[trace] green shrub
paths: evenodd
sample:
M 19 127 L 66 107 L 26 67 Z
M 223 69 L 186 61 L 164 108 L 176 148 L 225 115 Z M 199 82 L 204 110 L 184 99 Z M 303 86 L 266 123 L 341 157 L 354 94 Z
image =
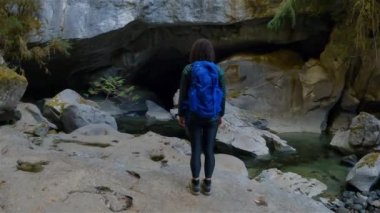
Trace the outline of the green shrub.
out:
M 67 55 L 70 44 L 66 41 L 59 39 L 55 39 L 46 43 L 47 44 L 31 47 L 27 42 L 29 37 L 34 34 L 37 35 L 41 27 L 41 23 L 37 15 L 40 5 L 38 0 L 0 0 L 0 51 L 3 52 L 5 59 L 16 63 L 25 60 L 33 60 L 41 65 L 45 65 L 45 61 L 49 59 L 50 55 L 54 53 L 59 52 Z
M 376 49 L 379 38 L 380 14 L 380 3 L 376 0 L 337 0 L 333 1 L 329 0 L 283 0 L 281 6 L 274 17 L 269 21 L 267 25 L 269 29 L 277 31 L 284 27 L 286 23 L 290 23 L 293 28 L 296 23 L 296 14 L 299 13 L 304 12 L 315 15 L 322 14 L 329 14 L 337 24 L 352 26 L 354 42 L 356 49 L 362 54 L 368 50 L 372 49 Z
M 125 85 L 125 81 L 122 77 L 118 76 L 109 76 L 107 77 L 102 77 L 98 80 L 93 82 L 90 82 L 90 87 L 89 87 L 87 96 L 93 95 L 104 95 L 106 100 L 110 97 L 127 97 L 133 102 L 140 100 L 140 96 L 136 94 L 135 93 L 136 89 L 135 86 L 127 86 Z

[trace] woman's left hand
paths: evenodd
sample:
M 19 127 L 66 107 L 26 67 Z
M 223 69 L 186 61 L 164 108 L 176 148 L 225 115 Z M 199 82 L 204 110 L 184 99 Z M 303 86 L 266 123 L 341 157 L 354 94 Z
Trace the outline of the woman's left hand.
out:
M 179 116 L 179 118 L 178 122 L 181 127 L 185 128 L 186 127 L 185 122 L 185 117 L 183 116 Z

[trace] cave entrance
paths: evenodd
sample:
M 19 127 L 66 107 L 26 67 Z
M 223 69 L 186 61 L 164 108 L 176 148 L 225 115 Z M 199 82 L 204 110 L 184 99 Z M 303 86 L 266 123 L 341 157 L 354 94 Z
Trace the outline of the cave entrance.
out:
M 180 54 L 177 48 L 161 48 L 153 56 L 141 69 L 136 75 L 133 82 L 135 84 L 153 91 L 161 101 L 161 104 L 167 109 L 173 108 L 173 96 L 179 87 L 182 70 L 189 62 L 189 54 Z M 324 49 L 328 41 L 328 33 L 323 36 L 313 37 L 306 40 L 287 44 L 255 43 L 236 43 L 233 45 L 215 45 L 216 61 L 218 63 L 237 53 L 262 54 L 270 53 L 275 51 L 284 50 L 290 50 L 299 54 L 305 62 L 311 58 L 318 58 Z

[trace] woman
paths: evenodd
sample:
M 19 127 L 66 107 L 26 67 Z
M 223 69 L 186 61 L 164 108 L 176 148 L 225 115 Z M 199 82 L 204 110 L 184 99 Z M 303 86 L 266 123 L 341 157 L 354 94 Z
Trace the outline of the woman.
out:
M 190 190 L 194 195 L 198 195 L 202 187 L 202 192 L 206 195 L 211 195 L 211 180 L 215 165 L 214 146 L 218 127 L 222 122 L 222 116 L 224 115 L 225 101 L 225 86 L 223 72 L 218 66 L 214 64 L 215 56 L 214 49 L 210 41 L 206 39 L 199 39 L 193 45 L 190 54 L 190 63 L 183 69 L 180 86 L 179 109 L 179 124 L 183 127 L 187 129 L 189 136 L 192 151 L 190 163 L 192 178 L 190 186 Z M 202 183 L 201 188 L 199 177 L 201 166 L 201 155 L 202 149 L 205 156 L 204 168 L 205 178 Z M 208 89 L 198 90 L 195 87 L 199 84 L 198 79 L 201 78 L 203 84 L 209 84 Z M 211 105 L 211 109 L 205 112 L 205 107 L 209 107 L 210 103 L 216 103 L 216 106 Z M 201 110 L 193 108 L 202 104 L 206 105 Z M 205 101 L 198 97 L 205 97 Z M 213 76 L 216 76 L 215 80 L 213 81 Z M 215 86 L 212 82 L 217 82 Z M 206 79 L 204 82 L 202 78 Z M 214 75 L 211 73 L 217 73 Z M 206 103 L 201 103 L 203 101 Z

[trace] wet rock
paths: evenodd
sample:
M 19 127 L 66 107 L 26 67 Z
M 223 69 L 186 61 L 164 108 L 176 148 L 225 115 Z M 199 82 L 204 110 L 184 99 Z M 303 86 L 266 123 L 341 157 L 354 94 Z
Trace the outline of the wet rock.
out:
M 227 102 L 226 105 L 225 114 L 223 118 L 223 124 L 219 128 L 216 139 L 220 145 L 216 145 L 220 147 L 223 145 L 237 150 L 245 154 L 252 154 L 256 156 L 262 156 L 269 155 L 270 151 L 286 152 L 290 153 L 295 151 L 295 149 L 288 145 L 285 140 L 283 140 L 276 135 L 268 131 L 256 129 L 250 122 L 246 121 L 250 119 L 244 116 L 245 111 L 233 106 Z
M 344 206 L 344 203 L 341 201 L 337 199 L 333 200 L 321 197 L 318 199 L 328 208 L 333 211 L 335 211 L 339 208 Z
M 380 142 L 380 121 L 374 116 L 365 112 L 361 112 L 358 116 L 354 117 L 348 130 L 344 131 L 340 131 L 336 133 L 331 142 L 331 145 L 337 148 L 344 153 L 353 153 L 363 155 L 375 150 L 379 148 Z
M 349 167 L 353 167 L 358 161 L 358 159 L 356 155 L 350 155 L 343 157 L 341 160 L 341 164 Z
M 350 171 L 346 178 L 347 183 L 351 184 L 352 185 L 361 191 L 369 191 L 374 184 L 375 184 L 379 177 L 380 169 L 380 158 L 379 160 L 380 153 L 370 153 L 365 156 L 361 159 L 359 161 Z
M 157 104 L 152 101 L 148 100 L 146 102 L 147 108 L 148 106 L 148 111 L 146 112 L 146 116 L 148 120 L 147 122 L 150 123 L 154 123 L 154 121 L 159 121 L 163 122 L 168 121 L 173 119 L 173 118 L 170 113 L 161 107 Z

